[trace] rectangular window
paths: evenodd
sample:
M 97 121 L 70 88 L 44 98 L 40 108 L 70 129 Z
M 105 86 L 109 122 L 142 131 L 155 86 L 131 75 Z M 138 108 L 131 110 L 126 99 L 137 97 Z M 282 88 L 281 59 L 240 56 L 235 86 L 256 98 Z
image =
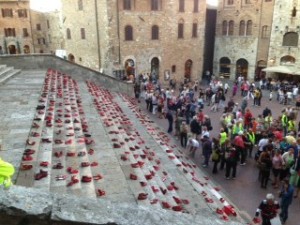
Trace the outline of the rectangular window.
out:
M 83 9 L 83 0 L 78 0 L 78 10 L 82 11 Z
M 27 18 L 27 10 L 25 9 L 18 9 L 18 17 L 21 18 Z
M 192 11 L 196 12 L 199 12 L 199 0 L 194 0 L 194 10 Z
M 185 1 L 183 0 L 179 0 L 179 12 L 184 12 L 185 8 L 184 10 L 185 6 Z
M 42 38 L 42 42 L 45 46 L 46 43 L 45 38 Z
M 251 4 L 251 0 L 245 0 L 245 4 Z
M 2 17 L 13 17 L 13 10 L 11 9 L 5 8 L 7 9 L 2 9 Z
M 131 0 L 123 0 L 123 9 L 126 10 L 131 10 Z
M 184 24 L 183 23 L 179 23 L 178 26 L 178 39 L 180 39 L 184 38 L 183 32 L 184 34 L 183 30 L 184 32 Z
M 36 29 L 40 31 L 41 29 L 41 24 L 36 24 Z
M 27 28 L 23 28 L 23 37 L 29 37 L 29 34 Z
M 85 33 L 85 28 L 81 28 L 81 39 L 85 39 L 86 38 Z
M 193 23 L 192 30 L 192 37 L 195 38 L 197 37 L 197 30 L 198 28 L 197 23 Z
M 159 9 L 159 0 L 151 0 L 151 10 L 154 11 L 158 11 Z
M 234 4 L 234 0 L 227 0 L 227 5 L 233 5 Z
M 37 40 L 39 45 L 40 43 L 41 45 L 41 39 L 39 37 Z
M 15 37 L 16 35 L 15 28 L 4 28 L 4 32 L 6 37 Z
M 52 39 L 50 34 L 48 34 L 48 37 L 49 43 L 52 43 Z
M 48 19 L 47 22 L 47 28 L 50 29 L 50 23 Z

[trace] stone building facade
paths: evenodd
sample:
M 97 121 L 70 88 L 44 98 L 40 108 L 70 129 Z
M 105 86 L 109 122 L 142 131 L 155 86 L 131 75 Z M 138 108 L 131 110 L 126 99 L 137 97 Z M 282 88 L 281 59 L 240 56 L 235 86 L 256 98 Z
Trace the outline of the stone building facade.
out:
M 30 18 L 30 11 L 29 0 L 21 0 L 17 1 L 9 0 L 0 0 L 1 15 L 0 16 L 0 51 L 1 54 L 10 54 L 27 53 L 34 52 L 33 49 L 32 34 Z
M 235 79 L 237 76 L 242 75 L 251 81 L 264 75 L 262 71 L 267 65 L 269 54 L 270 44 L 271 30 L 273 22 L 273 10 L 275 0 L 259 0 L 255 1 L 247 0 L 219 0 L 219 3 L 217 11 L 217 20 L 214 59 L 214 74 Z
M 158 78 L 163 82 L 167 82 L 165 78 L 174 78 L 181 81 L 186 77 L 196 80 L 200 78 L 202 74 L 204 39 L 206 4 L 205 0 L 126 0 L 113 0 L 107 1 L 85 0 L 83 5 L 83 0 L 62 0 L 62 8 L 63 26 L 65 41 L 65 49 L 67 50 L 68 58 L 80 64 L 99 70 L 103 69 L 105 73 L 118 75 L 123 74 L 128 75 L 132 74 L 137 76 L 139 74 L 148 73 Z

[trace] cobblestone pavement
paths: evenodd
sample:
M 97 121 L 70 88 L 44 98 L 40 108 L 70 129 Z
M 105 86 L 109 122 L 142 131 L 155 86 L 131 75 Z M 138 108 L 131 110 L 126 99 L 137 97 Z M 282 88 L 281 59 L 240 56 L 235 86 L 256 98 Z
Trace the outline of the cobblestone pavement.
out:
M 200 169 L 204 171 L 218 183 L 220 184 L 224 192 L 228 194 L 231 199 L 237 206 L 241 210 L 253 217 L 257 207 L 262 199 L 264 199 L 267 193 L 272 193 L 276 196 L 278 196 L 278 189 L 274 189 L 269 181 L 267 189 L 261 189 L 258 179 L 258 171 L 254 159 L 248 159 L 246 166 L 237 166 L 237 178 L 234 180 L 225 180 L 225 171 L 219 171 L 218 174 L 212 174 L 212 162 L 208 168 L 201 168 L 202 158 L 199 151 L 194 158 L 194 162 L 198 165 Z M 272 110 L 273 118 L 277 118 L 280 114 L 284 106 L 277 102 L 275 92 L 273 95 L 273 100 L 269 102 L 269 92 L 265 90 L 263 93 L 263 97 L 261 107 L 256 107 L 252 106 L 253 103 L 251 99 L 248 102 L 248 106 L 253 114 L 256 116 L 261 113 L 266 106 Z M 222 109 L 218 112 L 210 112 L 209 107 L 205 106 L 203 112 L 211 117 L 213 127 L 213 131 L 211 131 L 211 136 L 217 136 L 220 129 L 220 118 L 222 114 Z M 297 214 L 300 209 L 300 201 L 299 199 L 294 199 L 289 211 L 289 218 L 285 224 L 292 225 L 298 224 Z M 158 119 L 157 116 L 150 114 L 151 118 L 167 130 L 167 119 Z M 241 105 L 242 99 L 239 91 L 237 96 L 233 99 Z M 226 97 L 226 101 L 231 97 L 232 92 L 229 90 Z M 146 110 L 144 101 L 141 101 L 140 105 L 142 109 Z M 180 144 L 178 139 L 176 143 Z M 298 116 L 297 125 L 299 120 Z M 201 87 L 205 89 L 205 86 Z

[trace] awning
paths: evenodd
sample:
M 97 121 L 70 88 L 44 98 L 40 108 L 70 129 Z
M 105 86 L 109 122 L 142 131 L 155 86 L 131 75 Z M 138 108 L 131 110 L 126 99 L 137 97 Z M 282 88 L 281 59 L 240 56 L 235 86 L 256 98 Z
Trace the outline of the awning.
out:
M 276 66 L 272 67 L 269 67 L 262 69 L 262 71 L 267 72 L 281 73 L 290 74 L 300 74 L 300 70 L 293 66 Z

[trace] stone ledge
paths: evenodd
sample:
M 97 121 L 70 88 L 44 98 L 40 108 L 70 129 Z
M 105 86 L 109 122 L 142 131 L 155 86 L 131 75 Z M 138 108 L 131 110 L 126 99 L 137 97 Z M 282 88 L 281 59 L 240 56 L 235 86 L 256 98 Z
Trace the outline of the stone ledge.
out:
M 225 224 L 219 218 L 211 213 L 212 212 L 204 209 L 203 214 L 195 216 L 187 214 L 174 212 L 166 210 L 161 210 L 128 204 L 114 204 L 106 200 L 102 199 L 82 198 L 70 195 L 62 195 L 45 191 L 41 189 L 28 188 L 19 186 L 14 186 L 8 190 L 0 189 L 0 224 L 22 224 L 31 225 L 29 224 L 40 225 L 48 224 L 55 225 L 89 224 L 108 225 L 154 225 L 158 224 L 171 225 L 212 225 Z M 225 222 L 229 225 L 241 225 L 241 223 L 235 222 Z

